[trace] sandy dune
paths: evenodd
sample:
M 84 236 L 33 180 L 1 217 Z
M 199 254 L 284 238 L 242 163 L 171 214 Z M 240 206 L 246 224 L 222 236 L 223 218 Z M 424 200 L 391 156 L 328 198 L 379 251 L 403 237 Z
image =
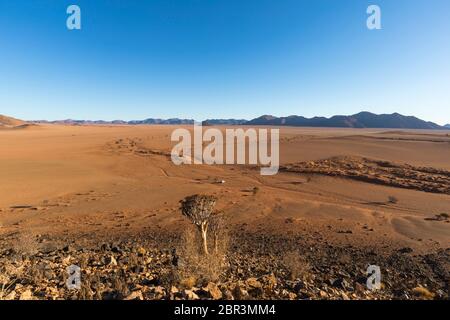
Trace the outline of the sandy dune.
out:
M 256 168 L 241 166 L 173 165 L 167 155 L 171 149 L 170 135 L 175 126 L 79 126 L 41 125 L 24 130 L 0 131 L 0 233 L 5 237 L 24 231 L 65 236 L 76 236 L 94 232 L 100 235 L 136 232 L 154 228 L 182 228 L 186 223 L 178 211 L 179 199 L 195 193 L 212 193 L 219 196 L 219 205 L 226 213 L 233 225 L 248 229 L 297 232 L 320 232 L 330 241 L 337 244 L 343 243 L 403 246 L 407 245 L 425 251 L 433 247 L 447 247 L 450 242 L 450 224 L 448 220 L 429 219 L 441 213 L 450 213 L 449 177 L 450 163 L 450 138 L 447 132 L 423 131 L 281 128 L 280 159 L 283 165 L 296 164 L 298 170 L 284 170 L 275 176 L 260 176 Z M 330 166 L 323 160 L 333 158 L 340 159 L 353 159 L 353 165 L 346 168 L 345 162 Z M 319 161 L 318 169 L 302 164 L 306 161 Z M 363 173 L 367 179 L 351 179 Z M 260 191 L 253 195 L 253 187 L 258 187 Z M 376 179 L 381 179 L 387 183 L 377 183 Z M 216 183 L 225 179 L 225 184 Z M 411 187 L 402 188 L 402 183 Z

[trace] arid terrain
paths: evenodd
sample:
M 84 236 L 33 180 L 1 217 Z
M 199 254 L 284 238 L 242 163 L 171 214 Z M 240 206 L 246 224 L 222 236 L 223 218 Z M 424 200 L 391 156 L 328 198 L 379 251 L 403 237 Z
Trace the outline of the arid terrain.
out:
M 169 155 L 173 144 L 169 139 L 176 126 L 138 125 L 60 125 L 42 124 L 29 126 L 0 128 L 0 275 L 0 298 L 19 299 L 100 298 L 157 299 L 197 298 L 330 299 L 424 298 L 449 299 L 450 272 L 450 131 L 424 130 L 303 128 L 284 127 L 280 129 L 280 172 L 274 176 L 261 176 L 256 167 L 231 165 L 173 165 Z M 180 213 L 180 200 L 192 194 L 209 194 L 218 197 L 217 210 L 222 210 L 226 218 L 226 245 L 222 247 L 224 267 L 207 279 L 186 267 L 194 253 L 187 255 L 187 239 L 192 224 Z M 81 265 L 83 279 L 91 279 L 80 292 L 67 290 L 65 286 L 66 268 L 69 264 Z M 382 289 L 371 292 L 365 286 L 366 267 L 371 264 L 380 265 L 382 274 Z

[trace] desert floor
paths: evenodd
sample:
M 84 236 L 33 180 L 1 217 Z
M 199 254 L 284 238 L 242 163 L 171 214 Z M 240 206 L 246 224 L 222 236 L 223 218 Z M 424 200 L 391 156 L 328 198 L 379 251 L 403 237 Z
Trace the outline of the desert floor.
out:
M 386 184 L 361 181 L 347 177 L 345 172 L 335 176 L 327 175 L 327 169 L 317 172 L 292 172 L 282 169 L 276 176 L 261 176 L 256 168 L 242 166 L 174 165 L 167 155 L 175 143 L 170 141 L 173 126 L 76 126 L 40 125 L 24 129 L 0 131 L 0 233 L 4 236 L 25 232 L 63 236 L 88 234 L 103 235 L 136 233 L 155 227 L 163 229 L 182 228 L 186 222 L 179 212 L 179 201 L 186 196 L 197 193 L 216 194 L 219 198 L 218 207 L 225 212 L 231 224 L 246 229 L 280 232 L 319 232 L 331 243 L 341 243 L 406 246 L 421 250 L 450 246 L 450 224 L 444 219 L 433 219 L 437 214 L 450 213 L 449 176 L 444 174 L 450 171 L 450 138 L 449 133 L 405 130 L 293 128 L 282 128 L 280 140 L 280 161 L 282 166 L 339 157 L 358 166 L 362 158 L 387 161 L 399 165 L 394 177 L 387 177 Z M 429 173 L 419 171 L 422 167 L 441 169 L 440 183 L 434 192 L 421 191 L 421 182 Z M 413 181 L 411 189 L 392 186 L 389 182 L 403 178 L 401 170 L 406 164 L 420 169 L 412 173 L 419 180 Z M 258 187 L 258 192 L 253 194 L 253 187 Z M 395 197 L 397 201 L 388 201 L 389 197 Z M 417 172 L 425 177 L 417 177 Z
M 6 290 L 0 290 L 0 299 L 73 299 L 109 298 L 146 299 L 196 299 L 200 297 L 234 299 L 394 299 L 429 298 L 448 299 L 450 270 L 450 139 L 449 132 L 401 130 L 294 128 L 281 128 L 280 141 L 280 172 L 273 176 L 261 176 L 258 167 L 231 165 L 174 165 L 169 156 L 175 142 L 169 141 L 175 126 L 95 126 L 35 125 L 0 130 L 0 280 Z M 179 213 L 180 202 L 184 197 L 199 193 L 212 194 L 218 197 L 217 209 L 224 212 L 227 224 L 219 254 L 212 258 L 197 256 L 198 250 L 189 251 L 195 241 L 187 240 L 193 226 Z M 68 264 L 82 265 L 83 277 L 92 277 L 78 293 L 66 289 L 64 281 Z M 383 288 L 375 293 L 366 289 L 366 267 L 371 264 L 382 266 Z

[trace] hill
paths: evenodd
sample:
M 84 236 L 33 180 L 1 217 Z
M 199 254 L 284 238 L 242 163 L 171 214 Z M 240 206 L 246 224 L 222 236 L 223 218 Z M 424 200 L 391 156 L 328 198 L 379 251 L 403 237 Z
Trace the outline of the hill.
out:
M 360 112 L 360 113 L 348 116 L 339 115 L 328 118 L 322 117 L 307 118 L 300 116 L 277 117 L 265 115 L 261 117 L 251 120 L 245 123 L 247 125 L 264 125 L 287 126 L 320 127 L 367 128 L 391 128 L 414 129 L 441 129 L 444 128 L 432 122 L 425 121 L 412 116 L 405 116 L 397 113 L 391 114 L 383 114 L 379 115 L 368 112 Z

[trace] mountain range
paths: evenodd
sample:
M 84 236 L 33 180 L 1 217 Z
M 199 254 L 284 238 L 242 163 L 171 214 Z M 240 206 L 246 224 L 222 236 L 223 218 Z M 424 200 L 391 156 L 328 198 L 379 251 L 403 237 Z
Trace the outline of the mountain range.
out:
M 260 125 L 283 126 L 316 127 L 360 128 L 391 128 L 414 129 L 450 129 L 450 126 L 444 127 L 432 122 L 425 121 L 412 116 L 405 116 L 397 113 L 391 114 L 381 114 L 379 115 L 368 112 L 362 112 L 348 116 L 337 115 L 329 118 L 321 117 L 306 118 L 301 116 L 276 117 L 271 115 L 264 115 L 249 121 L 235 120 L 227 123 L 226 120 L 205 120 L 203 123 L 211 125 L 224 124 L 234 124 L 234 121 L 239 121 L 238 125 Z
M 237 119 L 209 119 L 202 122 L 203 125 L 251 125 L 258 126 L 263 125 L 278 126 L 318 127 L 357 128 L 387 128 L 410 129 L 450 129 L 450 124 L 442 126 L 432 122 L 422 120 L 413 116 L 405 116 L 398 113 L 388 114 L 376 114 L 364 111 L 356 114 L 347 116 L 343 115 L 337 115 L 329 118 L 323 117 L 318 117 L 308 118 L 301 116 L 294 115 L 285 117 L 278 117 L 270 115 L 265 115 L 251 120 Z M 191 125 L 196 122 L 192 119 L 181 119 L 177 118 L 165 119 L 158 119 L 150 118 L 143 120 L 134 120 L 130 121 L 118 120 L 111 121 L 97 120 L 75 120 L 69 119 L 65 120 L 49 121 L 43 120 L 26 122 L 12 118 L 0 115 L 0 127 L 10 127 L 23 125 L 29 123 L 47 123 L 58 124 L 81 125 L 93 125 L 97 124 L 110 125 L 118 125 L 122 124 L 135 125 L 141 125 L 145 124 L 152 125 Z
M 422 120 L 412 116 L 405 116 L 398 113 L 390 114 L 381 114 L 379 115 L 368 112 L 362 112 L 348 116 L 337 115 L 329 118 L 321 117 L 307 118 L 300 116 L 277 117 L 265 115 L 249 121 L 244 124 L 249 125 L 266 125 L 289 126 L 318 127 L 331 127 L 354 128 L 392 128 L 415 129 L 443 129 L 443 127 L 435 123 Z

